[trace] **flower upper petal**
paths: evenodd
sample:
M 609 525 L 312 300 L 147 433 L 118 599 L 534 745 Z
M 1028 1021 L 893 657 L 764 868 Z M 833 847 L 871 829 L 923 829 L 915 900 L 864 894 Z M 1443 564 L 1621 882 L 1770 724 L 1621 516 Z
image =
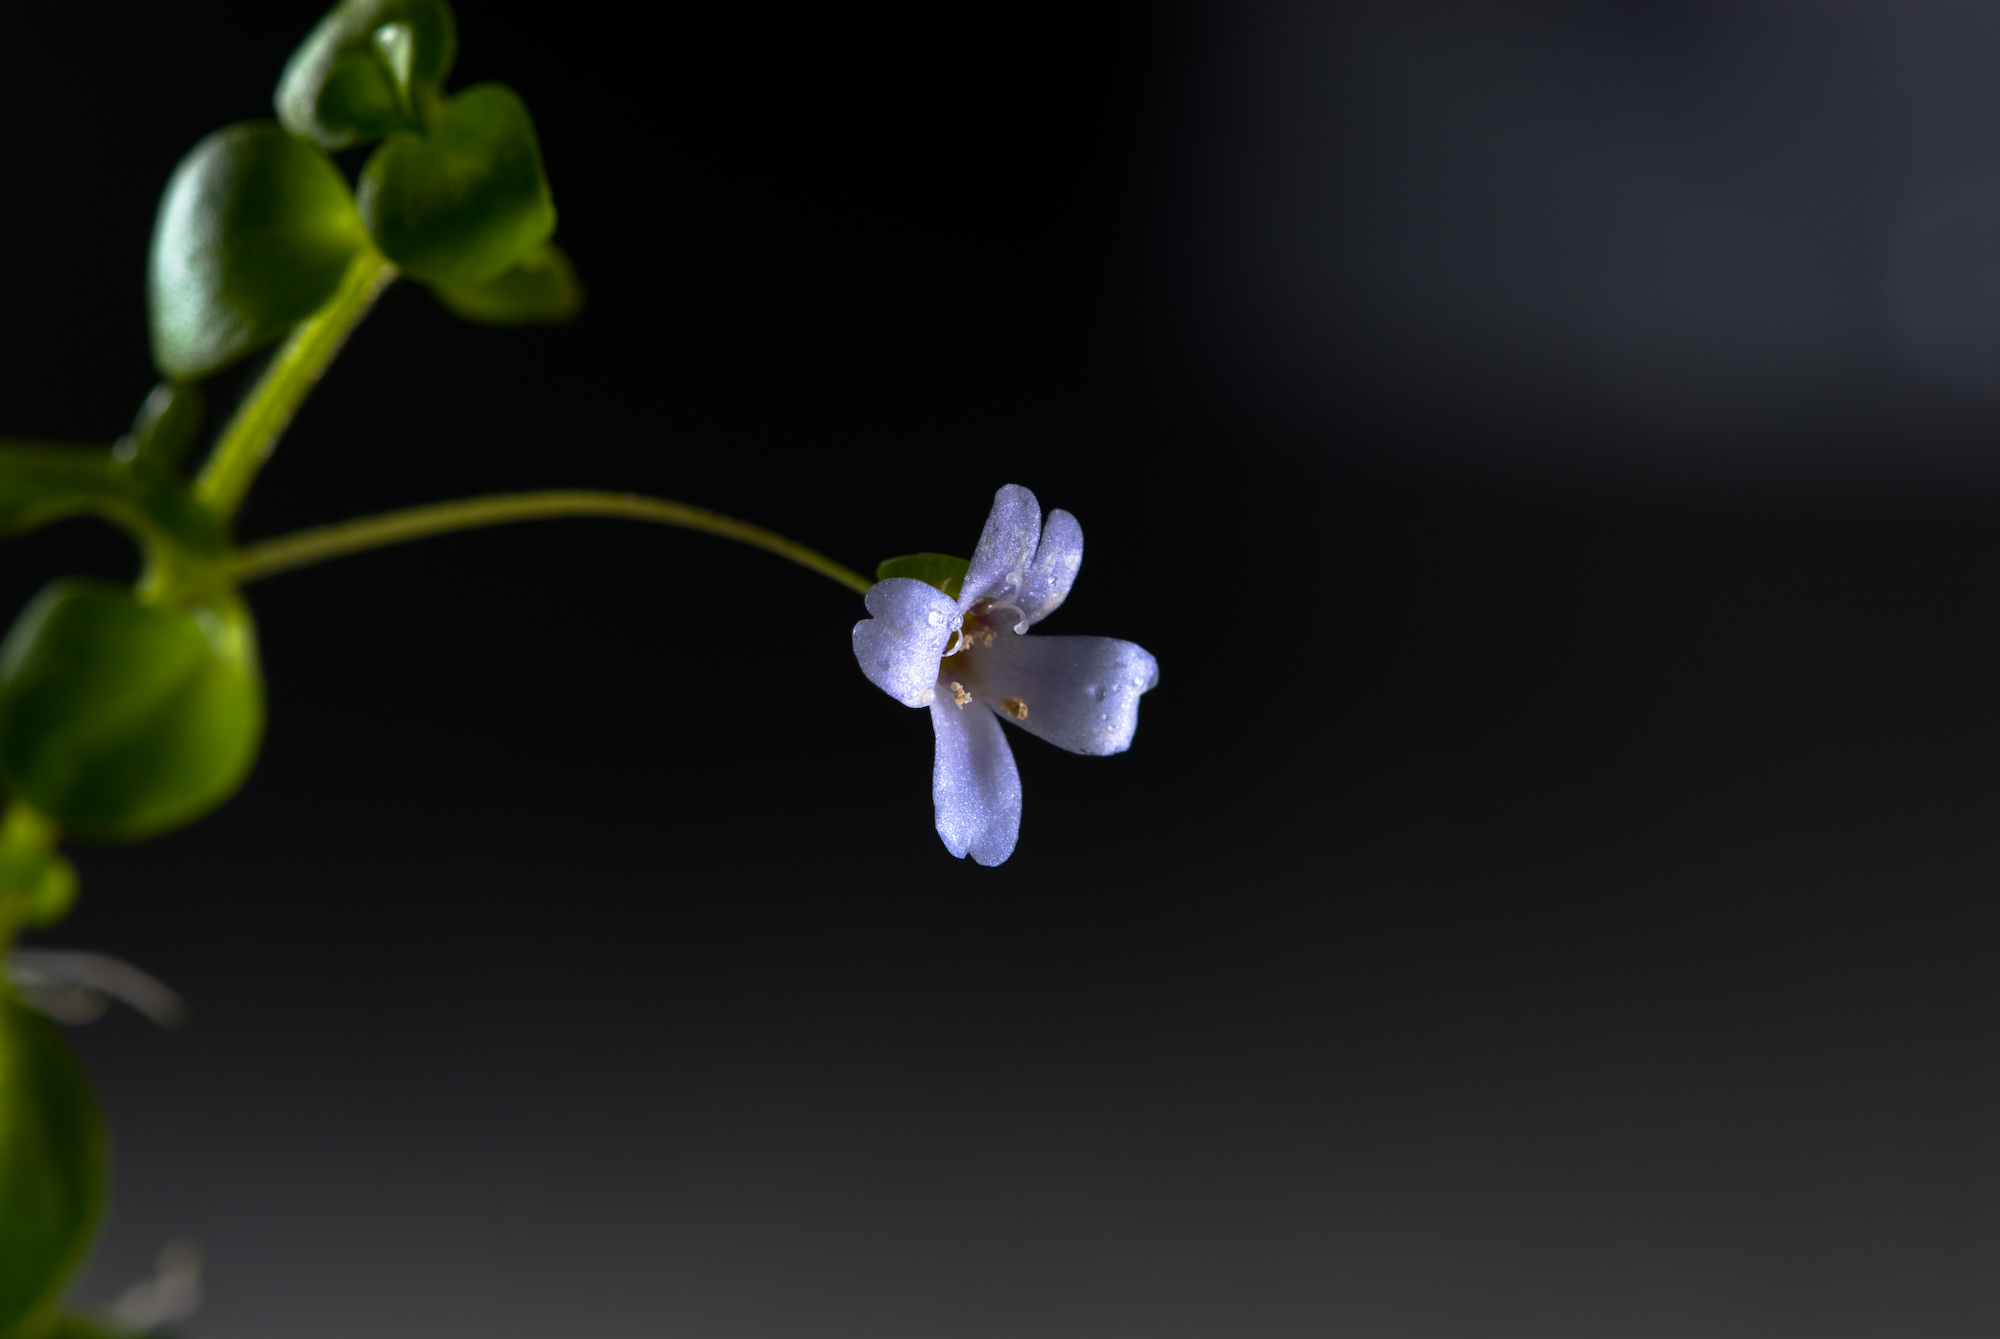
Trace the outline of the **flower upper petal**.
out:
M 1026 573 L 1025 588 L 1017 598 L 1026 615 L 1027 626 L 1036 623 L 1060 606 L 1069 592 L 1079 570 L 1083 549 L 1081 525 L 1067 512 L 1059 509 L 1049 514 L 1033 559 Z
M 1041 519 L 1039 504 L 1033 493 L 1025 487 L 1010 484 L 999 489 L 962 584 L 958 608 L 969 611 L 979 600 L 1018 601 L 1020 587 L 1033 562 L 1040 539 Z
M 933 780 L 933 794 L 936 828 L 953 856 L 970 856 L 980 865 L 997 866 L 1012 853 L 1018 837 L 1022 798 L 1020 782 L 1008 742 L 994 713 L 976 702 L 961 708 L 948 699 L 938 698 L 930 703 L 936 744 Z
M 971 684 L 973 693 L 1031 733 L 1072 752 L 1095 755 L 1118 753 L 1129 747 L 1135 732 L 1140 696 L 1159 682 L 1155 658 L 1137 645 L 1117 639 L 1075 636 L 1003 635 L 979 652 L 976 677 Z
M 933 700 L 940 660 L 952 633 L 963 625 L 956 603 L 931 585 L 909 578 L 890 578 L 874 584 L 865 595 L 865 605 L 872 617 L 855 624 L 852 636 L 856 657 L 867 679 L 908 706 L 924 706 Z

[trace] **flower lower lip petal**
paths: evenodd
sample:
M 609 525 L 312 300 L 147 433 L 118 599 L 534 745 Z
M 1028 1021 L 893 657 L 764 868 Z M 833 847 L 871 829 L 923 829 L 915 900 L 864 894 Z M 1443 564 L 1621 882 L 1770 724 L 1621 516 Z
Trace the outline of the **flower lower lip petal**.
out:
M 1071 751 L 1091 755 L 1107 755 L 1128 749 L 1135 733 L 1140 697 L 1158 682 L 1157 664 L 1152 656 L 1133 643 L 1109 638 L 1033 634 L 1021 638 L 1001 637 L 992 648 L 980 651 L 980 683 L 995 685 L 994 692 L 980 691 L 982 699 L 1032 734 Z
M 996 716 L 981 706 L 962 712 L 940 698 L 931 705 L 936 747 L 933 782 L 936 829 L 953 856 L 970 856 L 980 865 L 995 866 L 1012 854 L 1018 837 L 1021 809 L 1021 787 L 1011 750 Z

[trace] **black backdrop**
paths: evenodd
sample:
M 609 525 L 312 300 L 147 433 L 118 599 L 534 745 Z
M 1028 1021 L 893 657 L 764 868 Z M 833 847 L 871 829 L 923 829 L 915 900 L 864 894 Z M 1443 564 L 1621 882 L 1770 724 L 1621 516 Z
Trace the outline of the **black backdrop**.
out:
M 271 694 L 268 745 L 245 793 L 202 824 L 149 845 L 81 849 L 82 905 L 39 941 L 122 953 L 193 997 L 195 1025 L 170 1037 L 120 1015 L 77 1035 L 115 1123 L 118 1197 L 84 1295 L 111 1297 L 178 1231 L 209 1253 L 203 1336 L 1798 1335 L 1989 1334 L 2000 1315 L 2000 993 L 1991 969 L 2000 838 L 1992 593 L 2000 562 L 1981 174 L 2000 169 L 2000 113 L 1981 73 L 2000 40 L 1976 6 L 1144 6 L 960 12 L 671 6 L 638 32 L 603 11 L 466 3 L 456 84 L 505 79 L 531 106 L 589 308 L 575 327 L 521 332 L 464 327 L 413 287 L 392 289 L 301 415 L 241 517 L 245 537 L 452 494 L 566 485 L 654 491 L 756 519 L 850 562 L 972 544 L 995 486 L 1020 481 L 1083 520 L 1090 561 L 1051 631 L 1129 636 L 1162 663 L 1131 754 L 1092 761 L 1019 740 L 1027 812 L 1019 854 L 995 872 L 949 860 L 929 828 L 929 727 L 861 680 L 847 647 L 859 600 L 806 572 L 698 536 L 609 522 L 520 527 L 348 560 L 253 588 Z M 149 389 L 140 283 L 155 199 L 176 159 L 209 129 L 267 112 L 278 69 L 315 14 L 268 6 L 22 9 L 0 37 L 0 429 L 107 442 Z M 9 608 L 62 571 L 130 572 L 123 541 L 80 522 L 7 546 L 0 586 Z

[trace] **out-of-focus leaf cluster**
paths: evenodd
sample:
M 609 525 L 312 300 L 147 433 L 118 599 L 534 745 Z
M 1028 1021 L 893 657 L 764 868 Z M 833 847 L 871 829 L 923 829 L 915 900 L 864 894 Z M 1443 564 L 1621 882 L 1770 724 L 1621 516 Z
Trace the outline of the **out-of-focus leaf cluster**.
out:
M 316 27 L 287 64 L 275 97 L 279 122 L 242 122 L 210 134 L 177 167 L 159 209 L 147 274 L 153 357 L 163 376 L 178 384 L 202 379 L 272 342 L 331 300 L 349 266 L 372 250 L 435 291 L 450 309 L 470 319 L 506 325 L 567 320 L 579 309 L 582 295 L 570 267 L 550 243 L 556 217 L 532 119 L 520 97 L 501 84 L 479 84 L 451 96 L 442 87 L 456 52 L 456 25 L 444 0 L 344 0 Z M 376 143 L 352 191 L 328 152 Z
M 163 380 L 128 435 L 111 450 L 0 442 L 0 534 L 18 533 L 77 514 L 97 515 L 131 532 L 148 558 L 148 574 L 135 590 L 61 581 L 42 591 L 0 645 L 0 780 L 10 799 L 77 835 L 141 838 L 188 822 L 222 801 L 240 784 L 258 749 L 263 700 L 253 620 L 226 575 L 227 511 L 188 483 L 181 463 L 202 432 L 202 380 L 313 320 L 360 274 L 379 271 L 383 261 L 431 287 L 446 307 L 472 320 L 505 325 L 567 319 L 582 297 L 569 261 L 549 241 L 556 219 L 532 120 L 520 97 L 498 83 L 446 92 L 458 38 L 445 0 L 343 0 L 310 33 L 285 67 L 275 97 L 280 122 L 240 122 L 209 135 L 175 168 L 161 201 L 146 273 L 152 351 Z M 329 151 L 374 145 L 353 189 Z M 14 883 L 35 879 L 0 859 L 0 905 Z
M 86 514 L 112 522 L 136 540 L 145 568 L 134 586 L 66 578 L 42 589 L 0 644 L 0 957 L 19 927 L 57 920 L 75 899 L 76 873 L 57 848 L 63 835 L 133 840 L 179 827 L 225 801 L 243 781 L 257 754 L 265 709 L 254 622 L 230 574 L 232 513 L 263 451 L 385 276 L 396 271 L 430 287 L 445 307 L 470 320 L 502 325 L 564 321 L 578 312 L 582 295 L 569 260 L 550 243 L 556 219 L 532 118 L 519 96 L 498 83 L 446 91 L 456 47 L 455 20 L 444 0 L 343 0 L 312 31 L 286 65 L 275 96 L 278 119 L 229 125 L 200 141 L 173 172 L 159 206 L 146 273 L 151 351 L 162 380 L 126 436 L 108 448 L 0 440 L 0 537 Z M 103 1129 L 80 1070 L 48 1022 L 25 1007 L 0 975 L 0 1339 L 83 1339 L 111 1332 L 59 1310 L 60 1292 L 83 1253 L 104 1195 Z M 286 338 L 291 340 L 219 435 L 211 464 L 192 482 L 185 463 L 204 435 L 204 380 Z M 330 153 L 368 149 L 354 186 Z

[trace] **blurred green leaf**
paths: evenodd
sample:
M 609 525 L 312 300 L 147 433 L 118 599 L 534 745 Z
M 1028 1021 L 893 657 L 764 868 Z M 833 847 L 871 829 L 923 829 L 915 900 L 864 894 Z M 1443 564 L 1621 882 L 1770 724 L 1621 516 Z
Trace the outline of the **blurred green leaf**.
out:
M 363 169 L 358 190 L 359 212 L 378 248 L 407 273 L 428 283 L 458 286 L 483 284 L 534 251 L 554 230 L 555 214 L 530 115 L 518 96 L 502 85 L 482 83 L 453 98 L 433 120 L 428 135 L 395 134 L 377 149 Z
M 186 609 L 143 604 L 124 588 L 91 581 L 62 580 L 45 587 L 22 613 L 0 648 L 0 773 L 12 791 L 70 831 L 97 837 L 134 839 L 184 824 L 221 803 L 241 784 L 255 757 L 263 722 L 263 698 L 252 619 L 238 598 L 218 593 Z
M 53 1025 L 0 988 L 0 1334 L 34 1318 L 53 1325 L 56 1297 L 85 1251 L 102 1204 L 106 1177 L 105 1139 L 101 1119 L 81 1069 Z
M 163 375 L 180 382 L 204 377 L 273 340 L 332 297 L 352 257 L 368 243 L 344 179 L 322 151 L 268 123 L 241 123 L 207 136 L 176 168 L 162 200 L 152 241 L 147 288 L 153 356 Z
M 165 537 L 193 554 L 214 554 L 222 548 L 223 534 L 213 515 L 196 501 L 187 487 L 170 476 L 121 469 L 111 453 L 102 449 L 0 440 L 0 535 L 22 533 L 74 515 L 96 515 L 112 521 L 149 543 Z
M 560 323 L 572 319 L 582 307 L 584 294 L 568 258 L 550 242 L 542 246 L 497 275 L 479 284 L 436 284 L 432 291 L 447 308 L 469 321 L 502 326 Z
M 938 589 L 954 600 L 960 597 L 964 577 L 969 569 L 969 560 L 936 553 L 920 553 L 887 559 L 879 564 L 875 576 L 878 581 L 897 577 L 915 579 Z
M 279 117 L 285 128 L 328 149 L 339 149 L 396 131 L 421 130 L 424 110 L 440 98 L 442 82 L 457 52 L 455 22 L 445 0 L 347 0 L 331 10 L 289 59 L 274 99 Z

